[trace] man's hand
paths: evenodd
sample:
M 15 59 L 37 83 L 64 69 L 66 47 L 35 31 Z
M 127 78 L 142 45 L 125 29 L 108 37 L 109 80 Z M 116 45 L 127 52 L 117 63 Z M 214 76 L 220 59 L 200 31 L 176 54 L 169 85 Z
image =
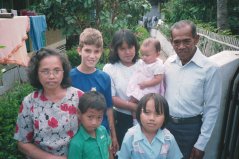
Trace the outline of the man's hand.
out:
M 190 157 L 190 159 L 203 159 L 204 153 L 204 151 L 202 151 L 194 147 L 193 147 Z

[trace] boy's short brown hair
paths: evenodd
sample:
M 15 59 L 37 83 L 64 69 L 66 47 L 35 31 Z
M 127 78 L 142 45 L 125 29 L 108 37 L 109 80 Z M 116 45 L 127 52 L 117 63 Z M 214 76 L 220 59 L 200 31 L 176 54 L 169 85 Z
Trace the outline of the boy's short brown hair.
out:
M 99 30 L 92 28 L 86 28 L 86 30 L 85 28 L 81 34 L 80 33 L 79 42 L 79 47 L 81 48 L 85 45 L 94 45 L 99 48 L 103 48 L 103 40 L 101 32 Z

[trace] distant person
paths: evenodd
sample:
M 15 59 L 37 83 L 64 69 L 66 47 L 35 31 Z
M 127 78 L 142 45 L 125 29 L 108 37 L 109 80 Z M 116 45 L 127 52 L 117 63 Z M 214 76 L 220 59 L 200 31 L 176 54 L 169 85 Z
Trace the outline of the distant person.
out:
M 28 76 L 30 83 L 36 90 L 25 97 L 20 107 L 17 120 L 16 131 L 14 137 L 18 142 L 18 147 L 21 152 L 26 155 L 27 158 L 58 159 L 67 159 L 68 145 L 70 140 L 78 130 L 78 126 L 77 107 L 79 103 L 79 98 L 82 96 L 83 92 L 70 86 L 69 78 L 68 74 L 70 70 L 70 65 L 67 59 L 61 54 L 55 50 L 43 48 L 31 58 L 28 68 Z
M 109 59 L 109 63 L 104 66 L 103 70 L 110 75 L 111 79 L 112 96 L 113 100 L 114 109 L 114 113 L 116 120 L 115 124 L 117 137 L 120 146 L 124 136 L 128 129 L 133 126 L 133 119 L 131 113 L 132 111 L 136 111 L 137 104 L 129 101 L 130 98 L 127 96 L 126 91 L 128 84 L 129 80 L 132 75 L 137 69 L 137 63 L 139 46 L 137 40 L 136 36 L 129 30 L 125 29 L 121 29 L 114 34 L 111 43 L 110 48 Z
M 110 76 L 106 73 L 96 68 L 96 64 L 97 64 L 103 52 L 103 40 L 101 32 L 99 30 L 92 28 L 87 28 L 80 34 L 78 52 L 81 57 L 80 65 L 72 69 L 70 73 L 70 77 L 72 82 L 72 86 L 80 89 L 86 92 L 93 90 L 97 91 L 103 94 L 106 100 L 107 106 L 107 110 L 104 116 L 102 123 L 110 134 L 112 138 L 112 144 L 114 153 L 117 151 L 119 147 L 115 130 L 114 120 L 113 113 L 113 107 L 111 91 L 111 81 Z
M 175 23 L 171 28 L 171 41 L 176 54 L 168 58 L 165 63 L 165 69 L 166 89 L 165 96 L 169 104 L 170 116 L 168 125 L 166 126 L 174 136 L 185 159 L 193 158 L 196 159 L 203 159 L 205 148 L 210 138 L 217 119 L 218 113 L 220 106 L 221 94 L 222 90 L 221 83 L 221 78 L 219 68 L 205 56 L 201 52 L 197 46 L 196 46 L 199 40 L 199 36 L 197 33 L 195 24 L 192 22 L 187 20 L 183 20 Z
M 150 32 L 150 30 L 156 27 L 159 19 L 160 16 L 161 18 L 161 15 L 159 11 L 158 5 L 159 1 L 155 0 L 157 1 L 154 0 L 153 1 L 149 1 L 150 5 L 151 3 L 151 8 L 149 12 L 146 13 L 143 17 L 143 24 L 146 29 Z
M 159 159 L 163 158 L 172 159 L 180 159 L 183 157 L 173 135 L 165 128 L 169 117 L 169 110 L 167 102 L 164 97 L 155 93 L 151 93 L 144 96 L 139 102 L 138 107 L 136 112 L 136 116 L 139 123 L 135 126 L 129 129 L 125 136 L 120 150 L 118 153 L 118 159 Z
M 127 89 L 126 94 L 131 98 L 130 101 L 133 102 L 138 103 L 139 100 L 145 95 L 149 93 L 159 93 L 164 96 L 164 87 L 163 83 L 164 67 L 162 60 L 159 59 L 160 52 L 161 46 L 159 40 L 158 40 L 154 38 L 148 38 L 143 41 L 143 42 L 140 48 L 141 55 L 141 59 L 138 62 L 138 67 L 137 71 L 135 71 L 130 79 Z M 136 120 L 135 116 L 133 118 Z
M 72 139 L 69 146 L 69 150 L 68 159 L 113 159 L 113 156 L 110 149 L 111 144 L 111 140 L 109 135 L 107 131 L 104 126 L 100 126 L 103 119 L 103 116 L 107 108 L 106 103 L 104 96 L 100 93 L 95 91 L 90 91 L 92 92 L 86 92 L 80 99 L 78 109 L 78 113 L 79 119 L 81 123 L 79 129 L 77 133 Z

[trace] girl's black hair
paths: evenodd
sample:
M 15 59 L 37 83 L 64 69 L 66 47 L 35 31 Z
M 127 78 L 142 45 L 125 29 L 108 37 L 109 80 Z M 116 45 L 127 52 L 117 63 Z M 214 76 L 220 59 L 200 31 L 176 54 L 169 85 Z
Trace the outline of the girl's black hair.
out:
M 134 46 L 135 48 L 135 56 L 132 61 L 134 63 L 136 62 L 139 56 L 139 45 L 136 36 L 131 31 L 126 29 L 121 29 L 123 30 L 120 30 L 115 33 L 111 42 L 109 57 L 109 61 L 112 65 L 113 64 L 120 61 L 120 59 L 118 55 L 118 48 L 122 46 L 124 42 L 128 44 L 129 48 L 130 47 Z
M 142 125 L 141 122 L 140 115 L 142 112 L 143 110 L 145 113 L 146 109 L 146 105 L 149 100 L 154 100 L 155 105 L 155 109 L 158 114 L 164 114 L 165 120 L 164 118 L 164 122 L 161 128 L 162 129 L 164 128 L 167 123 L 169 119 L 169 109 L 168 104 L 165 98 L 159 94 L 155 93 L 151 93 L 149 94 L 148 94 L 142 97 L 138 104 L 138 106 L 136 112 L 136 118 L 140 125 Z

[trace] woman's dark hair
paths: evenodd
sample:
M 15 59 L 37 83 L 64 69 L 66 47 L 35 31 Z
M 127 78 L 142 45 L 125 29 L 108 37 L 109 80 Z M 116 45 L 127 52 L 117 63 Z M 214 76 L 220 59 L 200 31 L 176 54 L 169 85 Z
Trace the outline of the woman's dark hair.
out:
M 118 48 L 122 46 L 124 42 L 128 44 L 129 47 L 135 46 L 135 56 L 132 61 L 134 63 L 136 62 L 139 56 L 139 52 L 138 54 L 139 48 L 139 44 L 138 44 L 136 36 L 129 30 L 125 29 L 121 29 L 123 30 L 120 30 L 115 33 L 111 42 L 109 57 L 109 61 L 112 65 L 113 64 L 120 61 L 120 59 L 118 55 Z
M 142 97 L 138 104 L 138 106 L 136 112 L 136 118 L 140 125 L 141 125 L 141 122 L 140 115 L 142 112 L 143 110 L 145 113 L 146 109 L 146 105 L 149 100 L 154 100 L 155 105 L 155 109 L 158 115 L 159 114 L 164 114 L 165 120 L 164 118 L 164 122 L 161 128 L 162 129 L 164 128 L 167 123 L 169 119 L 169 109 L 168 104 L 165 98 L 159 94 L 153 93 L 149 93 L 151 94 L 148 94 Z
M 30 83 L 33 87 L 38 89 L 42 89 L 43 87 L 39 80 L 38 71 L 40 63 L 43 59 L 48 57 L 50 56 L 54 56 L 59 57 L 60 61 L 61 61 L 64 73 L 63 75 L 63 79 L 61 83 L 62 88 L 66 88 L 70 86 L 71 85 L 69 77 L 69 72 L 71 68 L 68 60 L 65 56 L 57 51 L 57 50 L 45 48 L 43 48 L 36 52 L 33 56 L 30 61 L 28 67 L 27 72 L 28 70 L 28 76 Z
M 89 108 L 98 110 L 99 111 L 103 111 L 105 113 L 107 107 L 106 105 L 106 101 L 104 97 L 100 92 L 95 91 L 92 91 L 84 93 L 82 97 L 80 98 L 78 107 L 81 113 L 84 114 Z

